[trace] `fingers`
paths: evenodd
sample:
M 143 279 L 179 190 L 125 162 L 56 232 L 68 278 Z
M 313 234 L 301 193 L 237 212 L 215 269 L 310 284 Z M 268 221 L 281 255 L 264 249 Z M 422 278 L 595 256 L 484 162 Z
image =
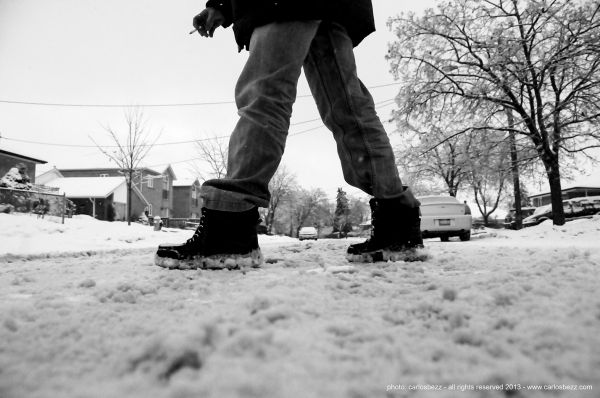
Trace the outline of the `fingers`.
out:
M 193 21 L 193 25 L 195 30 L 189 33 L 191 34 L 197 31 L 201 36 L 206 37 L 213 37 L 214 32 L 217 28 L 223 24 L 224 19 L 221 13 L 209 8 L 194 17 Z
M 190 32 L 190 34 L 194 33 L 196 31 L 202 36 L 207 38 L 209 33 L 207 29 L 208 17 L 208 13 L 206 9 L 199 14 L 194 17 L 193 21 L 193 25 L 195 29 L 194 31 Z
M 222 25 L 223 21 L 222 20 L 218 15 L 214 13 L 210 13 L 205 25 L 206 33 L 209 35 L 207 36 L 212 38 L 215 31 L 218 27 Z

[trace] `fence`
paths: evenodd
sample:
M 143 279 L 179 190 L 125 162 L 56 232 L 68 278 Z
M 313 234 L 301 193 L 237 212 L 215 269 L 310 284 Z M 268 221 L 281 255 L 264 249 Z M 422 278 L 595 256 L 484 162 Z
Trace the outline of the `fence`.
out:
M 42 191 L 34 190 L 25 190 L 6 188 L 0 188 L 0 205 L 11 205 L 15 211 L 25 213 L 36 213 L 40 215 L 50 215 L 60 217 L 64 220 L 65 215 L 67 215 L 67 200 L 64 194 L 53 193 L 49 190 Z

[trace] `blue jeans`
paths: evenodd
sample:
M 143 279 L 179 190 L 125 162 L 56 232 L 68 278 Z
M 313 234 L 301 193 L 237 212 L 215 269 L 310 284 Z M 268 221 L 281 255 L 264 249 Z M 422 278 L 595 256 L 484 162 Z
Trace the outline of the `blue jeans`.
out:
M 204 206 L 212 210 L 231 211 L 245 211 L 257 206 L 266 208 L 270 198 L 268 183 L 276 171 L 284 151 L 293 106 L 297 92 L 297 83 L 303 68 L 322 120 L 334 135 L 345 181 L 378 199 L 399 198 L 410 208 L 420 204 L 400 180 L 389 139 L 376 113 L 372 97 L 357 75 L 352 43 L 343 26 L 316 21 L 274 22 L 255 29 L 250 42 L 250 55 L 236 85 L 235 98 L 240 118 L 230 138 L 227 177 L 205 181 L 201 189 Z

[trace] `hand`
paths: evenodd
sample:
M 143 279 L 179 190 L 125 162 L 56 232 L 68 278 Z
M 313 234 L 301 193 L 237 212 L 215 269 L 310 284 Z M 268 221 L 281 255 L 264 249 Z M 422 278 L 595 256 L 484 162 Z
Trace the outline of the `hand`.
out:
M 190 32 L 190 34 L 196 31 L 203 37 L 213 37 L 214 31 L 225 22 L 225 18 L 221 11 L 214 8 L 208 7 L 199 14 L 195 16 L 193 20 L 193 24 L 195 31 Z

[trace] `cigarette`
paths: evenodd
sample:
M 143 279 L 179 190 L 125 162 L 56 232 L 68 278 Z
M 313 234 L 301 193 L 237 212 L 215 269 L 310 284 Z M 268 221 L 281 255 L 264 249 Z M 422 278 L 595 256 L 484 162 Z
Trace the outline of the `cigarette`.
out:
M 189 34 L 193 34 L 197 32 L 199 32 L 199 30 L 197 29 L 195 29 L 191 31 L 190 30 Z

